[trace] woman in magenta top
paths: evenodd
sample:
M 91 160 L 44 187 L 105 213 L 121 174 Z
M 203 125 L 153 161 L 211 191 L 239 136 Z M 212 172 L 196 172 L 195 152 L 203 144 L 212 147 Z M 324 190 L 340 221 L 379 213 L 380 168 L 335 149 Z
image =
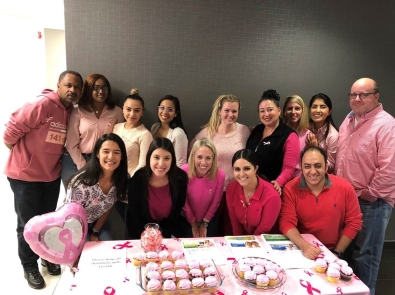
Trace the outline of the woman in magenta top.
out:
M 226 192 L 226 197 L 233 233 L 233 235 L 257 235 L 269 233 L 277 220 L 281 207 L 281 200 L 278 193 L 270 183 L 257 175 L 258 167 L 258 159 L 254 151 L 243 149 L 235 153 L 232 159 L 232 163 L 235 179 L 228 186 Z
M 162 236 L 169 239 L 172 235 L 180 237 L 179 222 L 182 208 L 185 204 L 187 184 L 187 174 L 176 165 L 176 158 L 173 145 L 169 139 L 160 137 L 154 139 L 150 145 L 146 159 L 146 166 L 138 170 L 128 182 L 128 210 L 126 218 L 127 227 L 129 231 L 129 237 L 132 239 L 139 239 L 146 223 L 158 223 L 162 231 Z
M 218 168 L 217 161 L 217 152 L 215 147 L 211 140 L 206 137 L 195 142 L 188 160 L 188 164 L 186 164 L 181 167 L 188 175 L 187 197 L 185 205 L 182 212 L 182 228 L 182 236 L 195 238 L 202 237 L 213 237 L 217 236 L 218 218 L 216 212 L 220 203 L 225 180 L 225 174 L 223 170 Z

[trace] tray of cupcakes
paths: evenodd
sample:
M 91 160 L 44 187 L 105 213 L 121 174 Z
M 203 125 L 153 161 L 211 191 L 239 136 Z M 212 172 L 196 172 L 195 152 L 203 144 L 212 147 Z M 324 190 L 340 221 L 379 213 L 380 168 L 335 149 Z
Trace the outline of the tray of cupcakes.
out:
M 153 252 L 141 253 L 134 255 L 133 262 L 138 268 L 136 282 L 147 295 L 172 295 L 177 294 L 184 295 L 189 294 L 214 293 L 222 284 L 224 277 L 217 267 L 214 261 L 209 259 L 196 259 L 192 258 L 184 259 L 181 252 L 175 251 L 171 254 L 165 250 L 159 253 Z
M 328 281 L 333 283 L 337 283 L 340 279 L 347 282 L 351 280 L 353 276 L 353 272 L 352 268 L 348 266 L 348 264 L 345 260 L 332 258 L 333 257 L 329 257 L 324 259 L 320 258 L 315 260 L 315 271 L 321 274 L 325 274 Z
M 286 274 L 283 268 L 276 263 L 268 259 L 259 257 L 246 257 L 239 259 L 236 263 L 232 265 L 232 271 L 234 276 L 245 286 L 249 288 L 261 290 L 272 289 L 278 288 L 284 284 L 286 280 Z

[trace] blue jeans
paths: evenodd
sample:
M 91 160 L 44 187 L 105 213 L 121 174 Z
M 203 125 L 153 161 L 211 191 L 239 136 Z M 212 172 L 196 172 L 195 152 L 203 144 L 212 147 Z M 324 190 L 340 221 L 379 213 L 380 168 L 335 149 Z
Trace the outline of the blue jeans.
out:
M 359 202 L 362 214 L 362 230 L 356 235 L 347 252 L 351 254 L 350 263 L 356 275 L 369 287 L 371 295 L 374 295 L 382 253 L 386 229 L 392 212 L 392 207 L 385 201 L 379 198 L 373 202 L 366 201 L 359 198 Z
M 100 230 L 99 235 L 99 241 L 111 241 L 112 239 L 110 223 L 108 219 L 107 219 Z M 89 223 L 88 224 L 88 232 L 93 229 L 96 223 L 96 220 L 95 222 Z M 88 233 L 86 237 L 86 241 L 91 241 L 89 233 Z
M 65 150 L 62 157 L 61 173 L 61 177 L 62 181 L 66 191 L 67 189 L 67 183 L 71 176 L 77 172 L 78 170 L 76 165 L 73 161 L 70 155 L 66 149 Z M 90 157 L 91 154 L 82 154 L 84 157 L 86 161 L 88 161 Z
M 57 179 L 51 182 L 30 182 L 7 178 L 10 183 L 11 188 L 14 194 L 14 206 L 17 217 L 17 228 L 18 250 L 18 254 L 22 264 L 24 271 L 29 272 L 34 270 L 38 270 L 37 259 L 38 261 L 39 256 L 31 250 L 23 235 L 24 228 L 27 222 L 32 218 L 38 215 L 42 215 L 46 213 L 55 211 L 60 191 L 60 178 Z

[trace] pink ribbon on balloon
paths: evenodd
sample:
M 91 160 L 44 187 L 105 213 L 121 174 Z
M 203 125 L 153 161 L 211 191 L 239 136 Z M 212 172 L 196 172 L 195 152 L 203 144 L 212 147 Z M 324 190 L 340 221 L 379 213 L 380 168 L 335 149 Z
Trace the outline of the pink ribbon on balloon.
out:
M 72 231 L 69 230 L 71 229 L 63 229 L 59 234 L 59 240 L 65 245 L 65 249 L 63 254 L 63 258 L 71 259 L 70 253 L 72 252 L 77 256 L 79 255 L 79 251 L 77 247 L 73 244 L 72 239 Z
M 103 294 L 106 295 L 114 295 L 116 291 L 115 289 L 109 286 L 110 287 L 106 287 L 104 290 Z M 106 290 L 110 290 L 111 291 L 110 293 Z
M 339 286 L 338 288 L 337 286 L 336 293 L 343 294 L 342 290 Z
M 317 293 L 321 294 L 321 291 L 318 289 L 313 287 L 310 282 L 302 280 L 300 280 L 300 285 L 305 288 L 307 289 L 307 293 L 310 295 L 314 295 L 313 291 L 314 292 L 318 292 Z M 305 282 L 306 282 L 306 284 L 302 283 Z

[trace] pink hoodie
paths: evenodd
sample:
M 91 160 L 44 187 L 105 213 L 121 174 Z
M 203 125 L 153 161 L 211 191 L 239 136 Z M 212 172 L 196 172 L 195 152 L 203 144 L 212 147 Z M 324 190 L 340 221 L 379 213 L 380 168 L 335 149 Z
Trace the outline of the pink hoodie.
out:
M 3 138 L 5 143 L 13 145 L 5 169 L 5 173 L 9 178 L 31 182 L 35 181 L 44 182 L 50 182 L 60 177 L 60 169 L 61 171 L 60 159 L 63 153 L 69 116 L 71 109 L 68 109 L 61 103 L 58 93 L 46 88 L 37 98 L 34 102 L 29 102 L 12 114 L 10 120 L 6 123 Z

